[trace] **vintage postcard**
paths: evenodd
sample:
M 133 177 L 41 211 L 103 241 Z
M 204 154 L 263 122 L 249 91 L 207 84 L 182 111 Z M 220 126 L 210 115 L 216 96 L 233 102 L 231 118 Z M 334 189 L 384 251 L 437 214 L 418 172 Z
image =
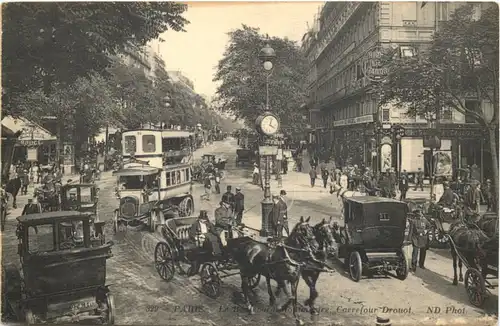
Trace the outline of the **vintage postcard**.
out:
M 499 58 L 499 8 L 495 2 L 272 2 L 14 2 L 2 4 L 1 237 L 2 280 L 1 309 L 2 324 L 235 325 L 490 325 L 498 324 Z

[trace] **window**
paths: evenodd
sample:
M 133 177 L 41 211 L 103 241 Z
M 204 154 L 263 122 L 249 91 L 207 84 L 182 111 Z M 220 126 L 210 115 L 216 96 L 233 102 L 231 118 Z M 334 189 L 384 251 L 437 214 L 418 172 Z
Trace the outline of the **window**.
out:
M 152 153 L 156 151 L 155 136 L 153 135 L 143 135 L 142 138 L 142 147 L 144 152 L 147 153 Z
M 450 108 L 443 108 L 441 115 L 441 119 L 443 120 L 450 121 L 453 119 L 452 113 L 452 109 Z
M 137 149 L 136 144 L 136 137 L 134 136 L 125 136 L 125 152 L 128 153 L 135 153 Z
M 470 111 L 480 113 L 480 102 L 477 100 L 466 100 L 465 102 L 465 106 L 469 112 Z M 470 114 L 466 114 L 465 117 L 465 122 L 468 123 L 476 123 L 477 121 L 474 117 L 474 116 Z
M 436 2 L 436 4 L 438 7 L 438 21 L 444 21 L 448 20 L 448 11 L 449 13 L 448 7 L 448 3 L 444 2 Z
M 53 225 L 37 225 L 36 228 L 31 225 L 28 229 L 28 250 L 31 254 L 35 253 L 48 252 L 54 250 L 54 230 Z
M 185 174 L 186 178 L 186 182 L 189 181 L 190 181 L 190 170 L 189 168 L 184 171 L 186 171 Z
M 413 47 L 407 46 L 401 46 L 400 49 L 400 56 L 401 58 L 414 57 L 415 55 L 415 50 Z
M 389 122 L 390 120 L 390 110 L 388 109 L 382 109 L 382 121 L 385 122 Z
M 168 186 L 172 185 L 172 182 L 171 173 L 167 172 L 166 175 L 166 185 Z
M 141 176 L 120 176 L 118 183 L 119 182 L 120 189 L 125 190 L 133 190 L 142 189 L 144 184 L 142 179 Z
M 181 182 L 181 175 L 180 171 L 176 171 L 175 173 L 176 179 L 176 184 L 180 184 Z

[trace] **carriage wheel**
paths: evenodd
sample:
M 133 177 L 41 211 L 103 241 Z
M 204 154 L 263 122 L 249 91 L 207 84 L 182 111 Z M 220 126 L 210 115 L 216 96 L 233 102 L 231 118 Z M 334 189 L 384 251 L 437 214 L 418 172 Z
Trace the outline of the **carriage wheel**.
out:
M 465 277 L 465 286 L 469 300 L 473 305 L 477 307 L 481 307 L 485 300 L 486 296 L 486 292 L 485 281 L 481 274 L 478 270 L 473 268 L 469 268 L 466 272 Z
M 398 254 L 400 260 L 398 261 L 399 265 L 397 269 L 396 268 L 396 273 L 397 277 L 401 280 L 405 280 L 407 277 L 409 273 L 408 262 L 406 255 L 404 251 L 400 251 Z
M 148 219 L 148 225 L 149 231 L 153 233 L 156 231 L 157 213 L 157 212 L 153 210 L 153 212 L 152 210 Z
M 117 233 L 119 228 L 118 227 L 118 211 L 114 211 L 113 216 L 113 231 L 115 235 Z
M 357 282 L 361 279 L 362 271 L 362 263 L 361 258 L 359 252 L 355 251 L 353 251 L 349 256 L 349 270 L 351 279 Z
M 220 292 L 221 282 L 217 268 L 211 263 L 205 263 L 202 267 L 201 273 L 200 274 L 200 278 L 203 292 L 210 298 L 215 299 L 220 296 Z
M 107 311 L 106 322 L 107 325 L 114 325 L 115 317 L 115 312 L 114 314 L 115 306 L 114 297 L 111 293 L 107 293 L 106 296 Z
M 252 289 L 256 288 L 259 284 L 261 279 L 261 275 L 259 274 L 258 274 L 253 277 L 249 279 L 249 285 Z
M 164 242 L 159 242 L 155 248 L 155 268 L 158 273 L 162 279 L 168 282 L 172 280 L 175 274 L 175 270 L 174 257 L 172 252 L 168 244 Z

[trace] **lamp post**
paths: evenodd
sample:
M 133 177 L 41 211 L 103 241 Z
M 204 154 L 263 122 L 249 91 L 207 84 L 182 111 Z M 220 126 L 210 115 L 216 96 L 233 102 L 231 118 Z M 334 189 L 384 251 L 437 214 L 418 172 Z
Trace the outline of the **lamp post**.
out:
M 266 237 L 272 234 L 272 231 L 270 223 L 270 217 L 273 207 L 273 203 L 271 198 L 270 179 L 270 161 L 271 157 L 268 153 L 265 157 L 264 186 L 264 197 L 261 202 L 262 208 L 262 219 L 261 236 Z M 270 112 L 269 101 L 269 79 L 272 73 L 273 66 L 273 62 L 276 57 L 275 50 L 267 43 L 266 46 L 260 50 L 258 57 L 267 73 L 266 76 L 266 111 Z M 256 127 L 263 137 L 260 138 L 265 139 L 266 136 L 261 127 Z M 263 116 L 257 118 L 257 125 L 259 125 L 263 118 Z M 263 141 L 262 145 L 264 145 Z
M 392 127 L 392 131 L 394 135 L 395 141 L 396 139 L 397 160 L 397 174 L 398 180 L 399 180 L 401 173 L 401 140 L 405 135 L 405 130 L 402 126 L 398 125 L 393 125 Z
M 434 192 L 434 183 L 435 179 L 434 162 L 434 149 L 440 148 L 440 140 L 437 136 L 437 128 L 436 124 L 437 118 L 437 114 L 434 112 L 425 112 L 425 118 L 427 121 L 429 130 L 432 130 L 431 134 L 432 138 L 428 145 L 429 145 L 430 149 L 430 167 L 429 171 L 430 175 L 430 188 L 431 186 L 430 194 L 430 198 L 433 202 Z

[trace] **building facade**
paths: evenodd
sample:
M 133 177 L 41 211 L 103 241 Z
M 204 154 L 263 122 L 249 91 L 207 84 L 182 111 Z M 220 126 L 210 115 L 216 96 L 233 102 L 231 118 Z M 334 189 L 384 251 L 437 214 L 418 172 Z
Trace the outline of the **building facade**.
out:
M 416 54 L 414 47 L 429 44 L 440 23 L 447 20 L 460 3 L 428 3 L 422 7 L 422 2 L 327 2 L 322 9 L 319 18 L 319 30 L 305 53 L 313 58 L 316 76 L 308 106 L 311 122 L 315 129 L 317 146 L 334 157 L 339 165 L 355 164 L 371 167 L 379 172 L 389 167 L 415 172 L 420 168 L 429 176 L 431 157 L 431 150 L 423 146 L 423 138 L 431 134 L 434 129 L 429 127 L 424 117 L 409 118 L 405 108 L 388 105 L 380 107 L 376 95 L 370 92 L 371 84 L 384 73 L 384 68 L 377 66 L 379 56 L 388 48 L 395 50 L 401 56 L 412 56 Z M 475 164 L 488 174 L 491 169 L 487 166 L 491 160 L 483 157 L 482 150 L 488 148 L 478 125 L 472 120 L 453 110 L 443 114 L 440 122 L 442 142 L 440 151 L 451 158 L 451 164 L 454 170 Z M 476 106 L 485 110 L 492 110 L 492 105 L 488 102 L 464 98 L 465 106 Z M 401 125 L 406 131 L 400 142 L 394 142 L 394 133 L 390 128 L 395 125 Z M 484 5 L 479 3 L 478 12 Z

